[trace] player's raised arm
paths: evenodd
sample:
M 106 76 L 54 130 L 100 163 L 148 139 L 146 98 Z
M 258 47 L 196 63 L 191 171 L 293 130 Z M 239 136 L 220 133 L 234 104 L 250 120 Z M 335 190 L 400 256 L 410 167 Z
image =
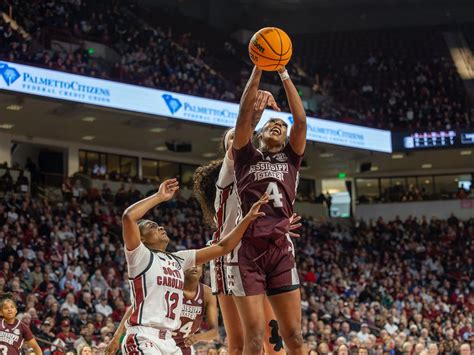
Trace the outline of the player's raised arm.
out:
M 127 250 L 134 250 L 139 246 L 141 241 L 139 228 L 136 222 L 139 220 L 152 208 L 161 203 L 169 200 L 173 197 L 175 192 L 179 189 L 179 185 L 176 179 L 170 179 L 163 182 L 160 186 L 158 192 L 148 197 L 137 202 L 126 209 L 122 215 L 123 233 L 123 237 Z
M 239 149 L 245 146 L 251 138 L 253 131 L 252 127 L 253 123 L 254 107 L 256 103 L 256 97 L 262 73 L 262 71 L 255 66 L 243 92 L 240 102 L 239 112 L 236 124 L 234 141 L 233 142 L 233 146 L 235 149 Z
M 307 123 L 305 110 L 301 99 L 296 88 L 291 79 L 285 67 L 278 71 L 284 87 L 294 122 L 290 132 L 290 144 L 295 153 L 299 155 L 303 155 L 305 150 L 306 145 Z
M 260 207 L 264 204 L 268 203 L 268 194 L 265 193 L 252 207 L 246 215 L 229 234 L 225 236 L 216 244 L 197 250 L 195 264 L 198 265 L 203 264 L 209 261 L 225 255 L 229 253 L 237 246 L 251 222 L 260 217 L 265 216 L 265 212 L 260 212 Z

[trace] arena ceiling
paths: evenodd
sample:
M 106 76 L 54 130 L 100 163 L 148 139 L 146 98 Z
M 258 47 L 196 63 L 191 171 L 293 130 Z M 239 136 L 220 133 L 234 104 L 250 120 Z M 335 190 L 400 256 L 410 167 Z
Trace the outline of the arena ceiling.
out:
M 14 125 L 12 129 L 0 131 L 9 133 L 35 143 L 39 138 L 52 139 L 81 144 L 85 147 L 96 147 L 97 152 L 103 149 L 117 149 L 130 151 L 129 155 L 139 155 L 166 160 L 173 160 L 187 163 L 200 164 L 217 157 L 216 153 L 218 142 L 224 129 L 160 117 L 156 117 L 94 107 L 29 97 L 19 97 L 0 91 L 0 123 L 10 123 Z M 405 175 L 410 173 L 427 174 L 442 172 L 460 172 L 474 166 L 474 155 L 461 155 L 459 150 L 441 150 L 411 153 L 400 159 L 393 159 L 391 154 L 376 153 L 311 142 L 308 145 L 305 159 L 308 165 L 302 172 L 303 177 L 324 178 L 337 177 L 338 173 L 343 172 L 349 177 L 356 176 L 366 176 Z M 192 142 L 192 153 L 158 152 L 155 148 L 164 146 L 166 141 Z M 360 163 L 371 162 L 378 170 L 358 175 Z M 20 111 L 10 111 L 5 108 L 13 104 L 19 104 L 23 107 Z M 432 169 L 421 169 L 422 164 L 432 164 Z M 95 122 L 84 121 L 85 117 L 95 117 Z M 93 136 L 94 140 L 88 141 L 82 139 L 88 136 Z

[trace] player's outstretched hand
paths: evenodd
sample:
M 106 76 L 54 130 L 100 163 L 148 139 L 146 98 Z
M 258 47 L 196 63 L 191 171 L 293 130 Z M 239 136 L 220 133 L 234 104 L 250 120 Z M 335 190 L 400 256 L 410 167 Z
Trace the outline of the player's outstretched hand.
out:
M 293 232 L 294 230 L 299 229 L 302 225 L 302 224 L 298 222 L 301 220 L 301 216 L 295 213 L 293 213 L 293 214 L 289 219 L 290 224 L 288 234 L 291 236 L 289 237 L 298 238 L 300 237 L 300 234 Z
M 197 341 L 196 337 L 195 335 L 191 335 L 184 339 L 184 340 L 186 347 L 190 347 L 196 343 Z
M 261 113 L 268 107 L 270 107 L 274 110 L 280 112 L 281 110 L 277 104 L 275 99 L 270 91 L 258 90 L 255 102 L 254 109 L 256 112 Z
M 266 216 L 265 215 L 265 213 L 260 211 L 261 206 L 269 202 L 269 195 L 266 193 L 262 195 L 262 196 L 257 202 L 253 204 L 246 217 L 251 221 L 252 221 L 260 217 Z
M 163 201 L 167 201 L 174 197 L 175 192 L 179 190 L 179 184 L 176 178 L 166 180 L 161 184 L 160 185 L 158 191 L 158 195 L 162 200 Z
M 120 347 L 120 339 L 117 337 L 113 337 L 109 344 L 107 346 L 104 351 L 105 355 L 115 355 L 118 350 Z

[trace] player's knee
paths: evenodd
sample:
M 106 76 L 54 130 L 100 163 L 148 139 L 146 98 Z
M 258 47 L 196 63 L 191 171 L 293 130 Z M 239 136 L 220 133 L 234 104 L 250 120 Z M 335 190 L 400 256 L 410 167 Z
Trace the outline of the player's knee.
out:
M 234 337 L 231 341 L 229 338 L 228 343 L 229 353 L 230 355 L 235 354 L 239 354 L 239 355 L 243 353 L 244 341 L 243 337 Z
M 301 329 L 295 329 L 293 330 L 292 330 L 286 334 L 282 335 L 286 346 L 291 349 L 298 349 L 303 347 L 304 345 L 304 341 Z
M 242 344 L 229 344 L 229 355 L 239 355 L 243 353 L 243 349 L 244 345 L 242 341 Z
M 249 331 L 247 335 L 246 336 L 245 343 L 245 347 L 249 349 L 252 353 L 257 352 L 263 348 L 264 329 L 254 329 L 256 330 Z

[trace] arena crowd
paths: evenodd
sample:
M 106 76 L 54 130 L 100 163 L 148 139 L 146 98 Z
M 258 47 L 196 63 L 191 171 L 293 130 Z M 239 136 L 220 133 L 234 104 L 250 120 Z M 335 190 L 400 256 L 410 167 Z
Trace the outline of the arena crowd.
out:
M 474 219 L 462 221 L 453 216 L 447 220 L 424 219 L 358 221 L 349 227 L 342 227 L 327 221 L 304 220 L 300 238 L 296 239 L 299 271 L 303 294 L 302 310 L 304 336 L 312 353 L 325 354 L 367 353 L 372 354 L 459 354 L 462 346 L 474 346 L 473 316 L 474 312 Z M 65 194 L 62 202 L 53 204 L 44 199 L 17 192 L 15 183 L 9 185 L 0 201 L 0 293 L 11 292 L 16 297 L 21 319 L 31 327 L 45 353 L 61 353 L 59 349 L 77 349 L 86 343 L 99 349 L 104 348 L 122 317 L 129 302 L 129 289 L 121 233 L 120 217 L 124 208 L 141 197 L 138 193 L 113 193 L 106 187 L 100 191 L 90 191 L 80 188 Z M 155 209 L 152 217 L 164 225 L 172 239 L 171 250 L 200 247 L 210 239 L 212 231 L 205 226 L 198 202 L 192 196 L 188 199 L 179 196 L 174 200 Z M 200 354 L 225 351 L 226 337 L 223 333 L 219 343 L 197 345 Z
M 243 88 L 241 80 L 248 76 L 249 63 L 245 49 L 228 36 L 217 44 L 198 39 L 190 32 L 182 33 L 172 26 L 161 27 L 143 20 L 141 15 L 147 12 L 134 2 L 119 1 L 115 2 L 85 0 L 75 1 L 48 0 L 32 2 L 12 1 L 14 26 L 7 18 L 0 16 L 0 58 L 15 62 L 23 62 L 84 75 L 115 80 L 205 97 L 237 102 Z M 308 110 L 308 114 L 327 119 L 388 129 L 402 129 L 415 131 L 464 129 L 473 127 L 473 111 L 468 102 L 463 83 L 450 56 L 449 49 L 442 37 L 442 28 L 414 28 L 399 30 L 344 32 L 294 36 L 295 57 L 288 66 L 294 81 L 310 88 L 318 103 L 316 110 Z M 100 60 L 85 45 L 85 40 L 105 44 L 115 52 L 114 60 Z M 196 24 L 195 32 L 212 33 L 212 28 Z M 282 90 L 277 95 L 282 108 L 289 110 Z M 231 72 L 222 69 L 218 63 L 233 63 Z M 471 26 L 465 25 L 464 31 L 466 38 L 471 39 Z M 270 83 L 279 78 L 268 74 L 263 80 Z M 182 17 L 174 23 L 184 23 L 190 19 Z M 164 12 L 155 15 L 162 18 L 169 16 Z M 74 43 L 65 47 L 63 43 Z

